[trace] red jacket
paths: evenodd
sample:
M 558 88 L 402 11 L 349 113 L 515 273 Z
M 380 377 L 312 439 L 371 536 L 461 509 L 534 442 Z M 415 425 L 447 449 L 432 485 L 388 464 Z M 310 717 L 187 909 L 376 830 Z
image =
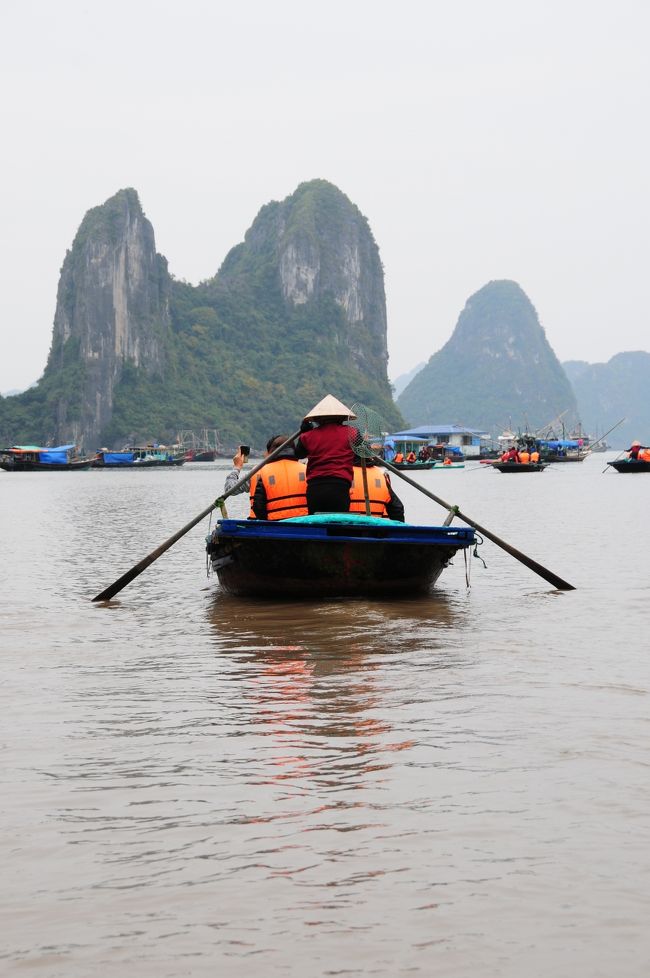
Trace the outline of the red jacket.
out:
M 306 476 L 308 480 L 318 478 L 339 478 L 351 483 L 353 476 L 353 465 L 354 455 L 350 442 L 355 430 L 339 423 L 327 423 L 315 429 L 303 433 L 299 436 L 296 447 L 297 458 L 308 456 Z

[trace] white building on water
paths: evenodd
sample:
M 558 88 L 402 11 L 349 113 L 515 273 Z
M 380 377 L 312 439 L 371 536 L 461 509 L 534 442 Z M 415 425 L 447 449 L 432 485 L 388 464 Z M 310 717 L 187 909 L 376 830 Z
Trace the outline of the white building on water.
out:
M 386 440 L 387 445 L 392 445 L 396 451 L 401 451 L 404 455 L 411 451 L 417 452 L 425 445 L 434 445 L 443 446 L 456 452 L 460 452 L 467 458 L 479 457 L 481 450 L 481 445 L 486 446 L 491 439 L 490 432 L 472 429 L 452 424 L 439 424 L 435 423 L 400 431 L 390 434 Z

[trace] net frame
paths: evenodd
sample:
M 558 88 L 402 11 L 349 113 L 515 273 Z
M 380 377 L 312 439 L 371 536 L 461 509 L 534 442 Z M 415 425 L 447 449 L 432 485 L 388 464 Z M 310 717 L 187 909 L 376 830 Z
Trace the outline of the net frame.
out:
M 373 458 L 377 455 L 382 453 L 384 443 L 383 420 L 379 413 L 363 404 L 356 402 L 351 407 L 351 415 L 345 423 L 350 429 L 350 446 L 361 463 L 365 508 L 366 516 L 371 517 L 371 512 L 367 473 L 367 460 Z M 353 420 L 352 415 L 356 416 Z

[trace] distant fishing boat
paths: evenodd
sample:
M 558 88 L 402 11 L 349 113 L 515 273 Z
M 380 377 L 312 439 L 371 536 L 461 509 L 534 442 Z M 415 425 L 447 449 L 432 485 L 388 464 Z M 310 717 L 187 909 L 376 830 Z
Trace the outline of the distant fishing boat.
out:
M 190 449 L 185 452 L 185 460 L 188 462 L 212 462 L 216 460 L 216 451 L 211 449 L 204 450 Z
M 475 544 L 474 530 L 466 527 L 436 526 L 418 526 L 356 514 L 320 514 L 293 519 L 271 521 L 222 519 L 205 542 L 208 557 L 223 589 L 235 595 L 310 599 L 359 596 L 409 596 L 425 592 L 431 588 L 454 554 Z
M 167 467 L 175 467 L 183 465 L 186 460 L 185 452 L 178 452 L 162 447 L 145 446 L 129 448 L 114 452 L 110 452 L 104 449 L 100 450 L 92 461 L 92 468 L 111 469 L 134 468 Z
M 78 471 L 90 469 L 92 462 L 92 458 L 81 458 L 76 455 L 76 448 L 74 444 L 52 447 L 28 446 L 14 446 L 10 448 L 0 449 L 0 468 L 6 471 L 14 472 L 53 471 Z
M 537 439 L 536 443 L 539 449 L 542 461 L 563 463 L 574 462 L 581 462 L 590 455 L 590 450 L 582 447 L 579 442 L 571 439 Z

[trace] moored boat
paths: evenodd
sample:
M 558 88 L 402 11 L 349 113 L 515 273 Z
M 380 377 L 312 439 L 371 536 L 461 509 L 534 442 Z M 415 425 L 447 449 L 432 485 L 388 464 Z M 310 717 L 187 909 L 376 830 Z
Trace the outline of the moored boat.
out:
M 161 447 L 146 446 L 142 448 L 130 448 L 115 452 L 110 452 L 104 449 L 100 450 L 92 461 L 92 467 L 106 469 L 165 467 L 175 467 L 183 465 L 186 460 L 185 452 L 178 453 Z
M 6 471 L 14 472 L 53 471 L 77 471 L 90 469 L 93 459 L 76 456 L 76 445 L 71 444 L 48 448 L 36 446 L 14 446 L 10 448 L 0 449 L 0 468 Z
M 590 453 L 590 449 L 585 449 L 578 441 L 567 439 L 537 439 L 536 443 L 543 461 L 564 463 L 573 462 L 580 462 L 587 458 Z
M 214 462 L 216 458 L 216 451 L 212 449 L 208 449 L 206 450 L 192 450 L 186 454 L 186 460 L 194 462 Z
M 402 470 L 412 471 L 419 470 L 426 470 L 434 468 L 437 463 L 433 460 L 428 461 L 404 462 L 398 462 L 392 461 L 391 463 L 393 467 Z
M 394 597 L 415 595 L 429 590 L 457 551 L 471 547 L 475 540 L 474 530 L 468 527 L 418 526 L 354 514 L 320 514 L 287 520 L 266 521 L 225 519 L 219 521 L 205 543 L 209 559 L 223 589 L 237 595 L 317 599 L 321 598 L 389 595 Z

